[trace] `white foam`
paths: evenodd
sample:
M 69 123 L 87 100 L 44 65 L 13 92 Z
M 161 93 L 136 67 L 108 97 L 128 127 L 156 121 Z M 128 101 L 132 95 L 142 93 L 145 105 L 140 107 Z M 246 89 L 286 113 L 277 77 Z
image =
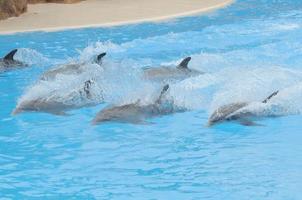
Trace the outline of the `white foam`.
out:
M 46 65 L 50 63 L 50 60 L 42 54 L 38 52 L 35 50 L 27 48 L 19 48 L 15 56 L 15 59 L 25 63 L 29 65 Z

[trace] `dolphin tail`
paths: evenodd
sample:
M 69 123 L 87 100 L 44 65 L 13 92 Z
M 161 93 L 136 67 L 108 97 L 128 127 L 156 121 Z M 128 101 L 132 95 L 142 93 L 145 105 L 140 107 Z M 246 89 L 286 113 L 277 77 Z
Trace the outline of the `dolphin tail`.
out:
M 18 50 L 16 49 L 13 50 L 9 53 L 2 59 L 6 60 L 10 60 L 10 61 L 14 60 L 14 57 Z
M 186 58 L 181 61 L 181 63 L 176 67 L 183 69 L 188 69 L 188 64 L 191 60 L 191 57 L 186 57 Z
M 96 63 L 100 65 L 102 64 L 102 60 L 105 55 L 106 57 L 106 54 L 108 53 L 104 52 L 100 54 L 99 54 L 96 59 Z
M 166 84 L 163 88 L 157 100 L 156 101 L 157 104 L 160 104 L 161 102 L 163 97 L 168 90 L 169 88 L 169 84 Z
M 279 92 L 279 91 L 280 90 L 276 91 L 269 96 L 264 100 L 263 99 L 262 103 L 267 103 L 272 97 L 276 96 Z

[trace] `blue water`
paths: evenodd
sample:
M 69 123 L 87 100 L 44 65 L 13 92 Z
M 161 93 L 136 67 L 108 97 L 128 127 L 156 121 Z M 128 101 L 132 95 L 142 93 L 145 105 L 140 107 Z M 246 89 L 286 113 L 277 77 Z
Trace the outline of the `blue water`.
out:
M 17 55 L 19 59 L 31 64 L 30 68 L 2 73 L 0 79 L 0 199 L 182 199 L 223 199 L 242 200 L 246 199 L 297 200 L 302 199 L 302 136 L 301 132 L 302 110 L 302 73 L 301 69 L 302 57 L 302 0 L 238 0 L 229 7 L 206 15 L 184 18 L 164 23 L 148 23 L 109 28 L 94 28 L 47 33 L 41 32 L 0 36 L 0 56 L 14 48 L 22 48 Z M 105 85 L 108 99 L 113 103 L 124 103 L 153 94 L 153 88 L 135 78 L 140 67 L 165 63 L 175 63 L 185 56 L 192 56 L 191 68 L 207 72 L 205 75 L 185 80 L 171 85 L 169 95 L 177 105 L 184 107 L 190 111 L 151 119 L 149 125 L 139 125 L 111 123 L 93 127 L 90 122 L 103 105 L 69 111 L 70 116 L 55 116 L 43 113 L 27 113 L 12 117 L 10 114 L 22 96 L 39 95 L 43 88 L 33 89 L 40 74 L 55 64 L 76 60 L 84 60 L 101 51 L 107 51 L 107 62 L 115 66 L 115 70 L 105 77 L 113 86 Z M 263 118 L 258 121 L 264 126 L 246 127 L 233 123 L 225 123 L 210 128 L 206 127 L 208 117 L 217 106 L 236 101 L 260 101 L 275 90 L 281 90 L 281 95 L 277 100 L 283 109 L 269 110 L 274 114 L 278 113 L 278 118 Z

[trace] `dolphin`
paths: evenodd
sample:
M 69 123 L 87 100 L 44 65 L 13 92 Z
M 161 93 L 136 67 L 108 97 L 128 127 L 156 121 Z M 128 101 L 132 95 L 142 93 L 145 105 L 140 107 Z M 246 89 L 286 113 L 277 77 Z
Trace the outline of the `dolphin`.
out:
M 256 116 L 255 115 L 255 114 L 249 111 L 245 111 L 244 109 L 252 103 L 250 102 L 236 102 L 238 103 L 233 103 L 225 105 L 220 107 L 216 110 L 213 113 L 210 117 L 208 121 L 208 126 L 210 126 L 214 125 L 218 123 L 221 123 L 225 121 L 237 121 L 242 125 L 248 126 L 259 125 L 248 119 L 250 117 Z M 262 104 L 266 104 L 275 96 L 280 92 L 278 91 L 273 92 L 273 93 L 260 103 Z
M 40 80 L 54 80 L 58 74 L 70 75 L 73 74 L 80 74 L 85 71 L 85 68 L 82 66 L 84 66 L 88 63 L 72 63 L 70 64 L 59 65 L 53 69 L 51 69 L 43 74 L 42 75 L 40 78 Z M 94 59 L 93 63 L 97 64 L 101 66 L 102 64 L 103 57 L 107 54 L 105 52 L 100 54 Z
M 51 94 L 50 92 L 49 96 L 45 97 L 41 97 L 31 100 L 25 100 L 20 102 L 12 113 L 12 115 L 16 115 L 21 113 L 24 112 L 43 112 L 52 114 L 57 115 L 67 115 L 66 112 L 67 111 L 85 106 L 93 106 L 97 104 L 96 101 L 93 100 L 92 95 L 91 88 L 93 84 L 95 84 L 94 80 L 89 80 L 84 83 L 84 85 L 77 90 L 71 91 L 70 93 L 65 96 L 69 97 L 73 97 L 75 96 L 77 97 L 85 102 L 84 104 L 79 104 L 67 102 L 66 102 L 60 98 L 62 97 L 57 95 L 59 94 Z
M 169 66 L 163 66 L 150 68 L 144 68 L 143 71 L 143 75 L 145 79 L 153 81 L 159 81 L 163 82 L 168 81 L 180 81 L 190 77 L 198 76 L 199 75 L 204 74 L 204 73 L 197 70 L 191 69 L 188 68 L 188 65 L 191 60 L 191 57 L 187 57 L 181 61 L 178 65 L 173 67 Z
M 146 119 L 158 116 L 170 114 L 171 113 L 181 111 L 174 108 L 166 102 L 163 101 L 163 97 L 167 92 L 169 88 L 169 85 L 165 85 L 156 101 L 154 103 L 146 105 L 141 105 L 139 100 L 135 103 L 128 104 L 120 106 L 109 107 L 105 108 L 98 113 L 92 122 L 93 125 L 97 125 L 106 122 L 111 122 L 113 121 L 123 123 L 142 124 L 146 124 Z
M 23 63 L 20 61 L 14 59 L 15 54 L 17 53 L 18 49 L 15 49 L 13 50 L 7 54 L 7 55 L 0 59 L 0 70 L 3 71 L 9 70 L 15 68 L 21 67 L 25 67 L 28 65 L 24 63 Z

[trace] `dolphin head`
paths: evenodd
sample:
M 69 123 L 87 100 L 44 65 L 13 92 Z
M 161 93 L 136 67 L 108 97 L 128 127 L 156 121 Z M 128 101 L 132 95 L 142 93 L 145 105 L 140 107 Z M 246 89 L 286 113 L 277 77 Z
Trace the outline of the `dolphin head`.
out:
M 12 113 L 10 114 L 15 115 L 19 114 L 25 111 L 27 107 L 28 102 L 27 101 L 25 102 L 26 101 L 19 103 L 16 107 L 12 112 Z
M 207 126 L 213 126 L 213 125 L 223 121 L 225 116 L 224 115 L 223 113 L 220 113 L 217 109 L 210 117 L 208 121 Z
M 47 107 L 48 106 L 47 103 L 44 102 L 43 99 L 37 98 L 39 99 L 27 100 L 21 101 L 16 107 L 12 113 L 12 115 L 16 115 L 25 112 L 38 112 L 42 110 L 45 110 Z
M 121 110 L 118 110 L 116 106 L 116 108 L 112 107 L 114 108 L 106 108 L 99 112 L 93 120 L 92 123 L 93 125 L 97 125 L 102 123 L 112 121 L 120 115 Z
M 230 116 L 237 111 L 242 108 L 248 105 L 250 103 L 244 102 L 236 102 L 238 103 L 233 103 L 225 105 L 220 107 L 216 110 L 213 113 L 210 117 L 208 121 L 208 126 L 212 126 L 216 124 L 224 121 L 233 120 L 233 117 L 231 120 Z
M 13 110 L 12 115 L 16 115 L 22 113 L 26 111 L 34 111 L 38 110 L 36 109 L 35 108 L 36 101 L 25 101 L 21 102 L 21 103 L 17 105 L 17 107 Z
M 16 108 L 12 113 L 12 115 L 16 115 L 25 112 L 43 112 L 52 114 L 57 115 L 68 115 L 64 112 L 70 108 L 68 105 L 60 102 L 50 100 L 50 101 L 47 100 L 42 98 L 38 98 L 38 99 L 24 101 L 18 104 Z
M 14 115 L 16 115 L 21 113 L 24 111 L 20 108 L 18 107 L 14 109 L 11 114 Z
M 126 123 L 124 122 L 136 123 L 146 116 L 148 111 L 149 111 L 147 107 L 141 106 L 137 103 L 130 103 L 132 104 L 128 104 L 119 106 L 109 107 L 102 110 L 98 113 L 94 119 L 93 118 L 92 124 L 95 125 L 106 122 L 112 121 Z
M 102 124 L 102 123 L 111 121 L 111 118 L 110 117 L 105 115 L 106 114 L 99 114 L 93 119 L 92 124 L 93 125 L 97 125 Z

